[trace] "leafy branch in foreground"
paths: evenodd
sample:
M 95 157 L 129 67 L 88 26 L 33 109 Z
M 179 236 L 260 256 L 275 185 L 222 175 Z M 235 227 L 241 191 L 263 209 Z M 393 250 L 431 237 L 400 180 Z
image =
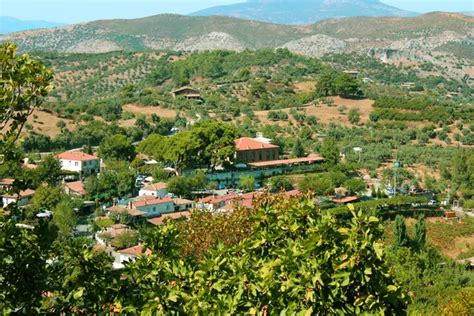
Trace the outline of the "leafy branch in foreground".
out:
M 17 56 L 16 51 L 16 45 L 7 43 L 0 45 L 0 73 L 1 77 L 0 92 L 0 129 L 3 135 L 2 140 L 2 144 L 11 144 L 17 139 L 28 117 L 32 112 L 36 108 L 42 103 L 43 99 L 52 89 L 52 85 L 53 73 L 40 62 L 33 59 L 27 55 Z
M 283 196 L 275 197 L 265 196 L 257 202 L 257 211 L 250 220 L 255 225 L 251 235 L 234 245 L 226 246 L 221 244 L 211 250 L 198 262 L 181 258 L 170 258 L 157 253 L 128 266 L 125 272 L 124 296 L 120 298 L 120 307 L 126 312 L 144 311 L 148 312 L 215 313 L 221 312 L 236 313 L 251 313 L 303 312 L 320 314 L 333 313 L 353 314 L 362 312 L 375 313 L 381 312 L 396 313 L 404 310 L 407 302 L 406 297 L 392 279 L 388 271 L 381 242 L 382 228 L 378 218 L 366 216 L 352 208 L 352 220 L 348 222 L 320 212 L 311 201 L 305 198 L 288 200 Z M 171 240 L 161 236 L 161 240 Z M 174 234 L 175 230 L 166 228 Z M 163 250 L 168 247 L 163 243 Z

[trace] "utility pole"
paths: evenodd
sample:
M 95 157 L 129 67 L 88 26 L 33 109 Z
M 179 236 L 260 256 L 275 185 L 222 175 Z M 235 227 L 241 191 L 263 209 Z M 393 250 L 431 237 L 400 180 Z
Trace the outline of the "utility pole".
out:
M 397 158 L 398 156 L 398 152 L 396 152 L 395 155 L 395 160 L 393 169 L 394 173 L 394 178 L 393 193 L 395 197 L 397 194 L 397 182 L 398 168 L 400 167 L 400 163 Z

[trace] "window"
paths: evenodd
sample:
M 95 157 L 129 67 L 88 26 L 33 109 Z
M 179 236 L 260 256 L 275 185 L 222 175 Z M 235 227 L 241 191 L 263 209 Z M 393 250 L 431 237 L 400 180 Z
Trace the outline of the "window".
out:
M 78 162 L 75 162 L 75 163 L 76 168 L 79 164 Z

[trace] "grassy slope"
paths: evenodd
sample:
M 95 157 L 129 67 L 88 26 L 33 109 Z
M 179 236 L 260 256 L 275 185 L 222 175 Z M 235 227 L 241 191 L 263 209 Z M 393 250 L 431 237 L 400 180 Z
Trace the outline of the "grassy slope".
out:
M 423 15 L 411 18 L 387 17 L 382 18 L 364 17 L 360 17 L 337 20 L 328 20 L 312 25 L 313 32 L 324 34 L 342 39 L 354 38 L 375 39 L 384 38 L 394 40 L 423 36 L 428 36 L 440 33 L 444 31 L 452 31 L 467 35 L 472 29 L 474 22 L 474 18 L 465 16 L 460 14 L 442 13 L 438 12 Z
M 154 38 L 165 38 L 178 41 L 191 37 L 196 37 L 213 32 L 224 32 L 229 34 L 253 48 L 268 47 L 273 47 L 281 45 L 296 38 L 304 37 L 304 33 L 296 31 L 293 27 L 266 23 L 242 20 L 234 18 L 214 16 L 212 17 L 193 17 L 177 15 L 165 14 L 138 19 L 128 20 L 107 20 L 92 22 L 91 26 L 98 28 L 105 28 L 111 30 L 115 34 L 132 35 L 130 36 L 145 35 Z
M 226 32 L 244 44 L 249 48 L 278 47 L 288 42 L 316 34 L 324 34 L 342 39 L 359 38 L 370 40 L 380 39 L 393 40 L 435 35 L 447 31 L 453 31 L 465 35 L 469 33 L 474 24 L 474 18 L 458 14 L 438 13 L 432 13 L 412 18 L 381 17 L 375 18 L 361 17 L 327 20 L 308 26 L 290 26 L 244 20 L 235 18 L 214 16 L 208 17 L 196 17 L 166 14 L 128 20 L 103 20 L 56 29 L 33 31 L 15 34 L 10 39 L 19 43 L 23 50 L 66 50 L 78 43 L 85 40 L 110 41 L 125 50 L 142 50 L 146 49 L 142 41 L 144 36 L 152 39 L 168 41 L 173 43 L 215 32 Z

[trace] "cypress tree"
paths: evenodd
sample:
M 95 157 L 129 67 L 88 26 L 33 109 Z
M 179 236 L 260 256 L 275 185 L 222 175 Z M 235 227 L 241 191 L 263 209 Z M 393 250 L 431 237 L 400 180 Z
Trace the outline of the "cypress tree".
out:
M 426 235 L 427 231 L 426 227 L 426 223 L 424 215 L 420 215 L 415 225 L 415 241 L 416 245 L 419 249 L 423 249 L 426 243 Z
M 397 215 L 395 220 L 394 239 L 395 247 L 400 247 L 407 246 L 409 241 L 405 223 L 405 217 L 401 215 Z

